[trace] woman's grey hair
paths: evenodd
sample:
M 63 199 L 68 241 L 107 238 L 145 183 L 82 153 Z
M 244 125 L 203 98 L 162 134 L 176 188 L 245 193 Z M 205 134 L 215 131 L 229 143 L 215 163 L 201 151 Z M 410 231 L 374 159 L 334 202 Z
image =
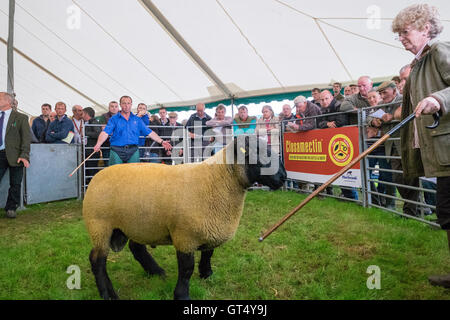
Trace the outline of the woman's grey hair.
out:
M 274 117 L 274 112 L 271 106 L 269 105 L 265 105 L 262 107 L 262 111 L 263 113 L 264 109 L 268 109 L 271 113 L 271 117 Z
M 436 38 L 443 30 L 443 26 L 439 18 L 439 14 L 437 8 L 428 4 L 416 4 L 408 7 L 400 11 L 400 12 L 394 19 L 392 23 L 392 30 L 394 33 L 398 33 L 404 30 L 406 27 L 411 26 L 417 30 L 422 31 L 428 22 L 431 26 L 429 34 L 430 39 Z

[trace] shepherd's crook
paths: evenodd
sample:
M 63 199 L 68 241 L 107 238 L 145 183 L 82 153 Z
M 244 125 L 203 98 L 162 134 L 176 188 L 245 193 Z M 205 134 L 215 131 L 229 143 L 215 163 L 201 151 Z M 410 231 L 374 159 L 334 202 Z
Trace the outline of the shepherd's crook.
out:
M 304 206 L 313 198 L 316 196 L 351 168 L 358 162 L 363 158 L 369 154 L 376 148 L 387 140 L 393 134 L 413 119 L 414 119 L 415 115 L 416 114 L 412 113 L 393 128 L 360 155 L 354 159 L 331 178 L 312 193 L 305 199 L 295 208 L 291 212 L 284 216 L 281 220 L 262 235 L 259 239 L 260 243 L 292 216 Z M 439 124 L 439 116 L 436 112 L 433 116 L 435 120 L 433 124 L 426 127 L 430 129 L 436 128 Z
M 69 174 L 69 177 L 73 177 L 72 176 L 86 161 L 92 156 L 96 153 L 95 151 L 93 152 L 76 168 Z M 100 152 L 100 156 L 101 158 L 103 157 L 102 154 L 101 150 L 97 151 Z

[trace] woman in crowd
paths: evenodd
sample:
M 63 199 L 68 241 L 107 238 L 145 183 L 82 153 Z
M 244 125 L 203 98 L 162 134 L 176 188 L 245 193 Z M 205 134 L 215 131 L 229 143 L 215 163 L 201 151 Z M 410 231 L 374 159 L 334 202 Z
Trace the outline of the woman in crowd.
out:
M 262 107 L 262 117 L 257 120 L 256 132 L 260 138 L 262 138 L 267 141 L 268 146 L 271 146 L 273 152 L 279 153 L 279 132 L 280 126 L 278 117 L 275 116 L 272 108 L 269 104 Z

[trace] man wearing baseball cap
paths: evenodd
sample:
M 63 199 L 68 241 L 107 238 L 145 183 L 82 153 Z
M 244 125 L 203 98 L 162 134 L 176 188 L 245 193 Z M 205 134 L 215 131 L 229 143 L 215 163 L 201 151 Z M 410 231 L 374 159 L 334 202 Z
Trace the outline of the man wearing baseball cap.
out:
M 380 128 L 382 135 L 386 134 L 391 128 L 395 126 L 398 121 L 394 120 L 394 113 L 401 105 L 403 97 L 398 91 L 395 81 L 384 81 L 377 89 L 383 101 L 383 104 L 390 104 L 382 108 L 385 113 L 384 113 L 381 118 L 372 117 L 368 117 L 369 126 Z M 399 157 L 401 149 L 400 140 L 387 140 L 385 143 L 385 152 L 386 156 L 394 156 Z M 403 174 L 393 172 L 392 177 L 395 184 L 419 187 L 419 182 L 418 178 L 404 178 Z M 397 187 L 398 190 L 403 199 L 419 202 L 419 191 L 407 188 Z M 403 213 L 414 216 L 419 216 L 416 204 L 404 202 L 403 207 Z M 394 170 L 402 171 L 401 159 L 389 159 L 388 157 L 387 161 L 390 162 L 391 168 Z M 386 185 L 387 194 L 395 196 L 395 187 Z M 391 138 L 400 138 L 399 131 L 391 136 Z

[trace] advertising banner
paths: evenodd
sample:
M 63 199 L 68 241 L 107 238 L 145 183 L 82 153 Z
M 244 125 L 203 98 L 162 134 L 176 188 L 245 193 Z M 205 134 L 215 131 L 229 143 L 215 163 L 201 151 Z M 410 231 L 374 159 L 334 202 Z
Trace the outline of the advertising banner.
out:
M 320 129 L 303 132 L 293 133 L 285 133 L 283 139 L 283 143 L 285 167 L 289 178 L 297 180 L 302 180 L 317 183 L 323 183 L 327 181 L 355 158 L 359 155 L 359 136 L 358 127 L 351 127 Z M 333 183 L 335 185 L 353 187 L 361 187 L 361 175 L 360 164 L 358 163 Z

